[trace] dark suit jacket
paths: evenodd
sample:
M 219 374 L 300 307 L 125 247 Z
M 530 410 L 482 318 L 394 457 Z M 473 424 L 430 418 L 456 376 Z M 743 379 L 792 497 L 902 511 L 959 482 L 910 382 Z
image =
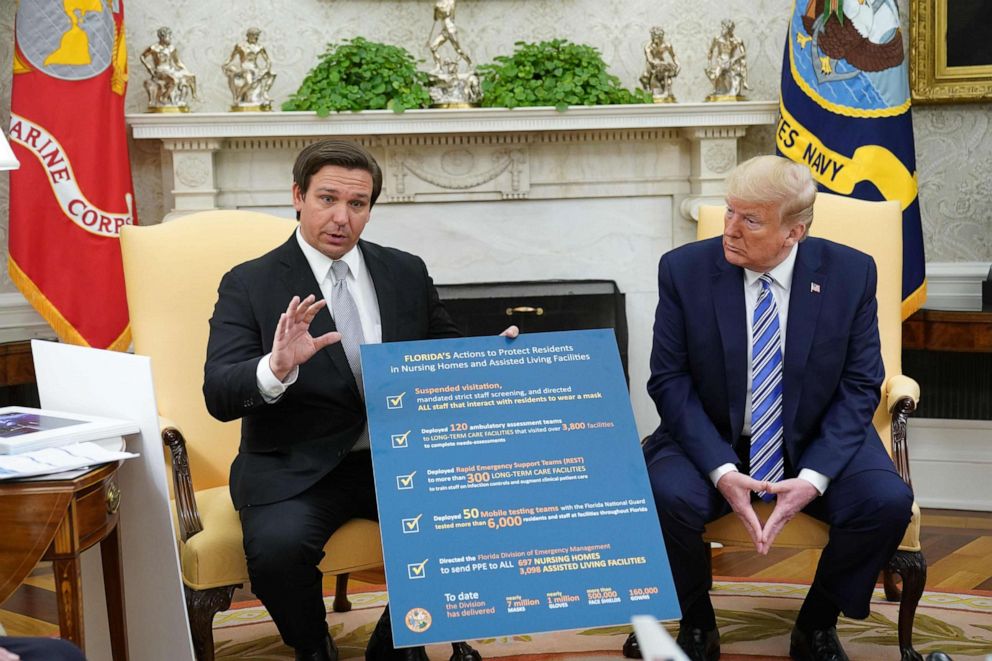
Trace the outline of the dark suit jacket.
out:
M 219 285 L 218 299 L 210 324 L 203 390 L 208 411 L 222 422 L 242 418 L 242 438 L 239 453 L 232 466 L 230 485 L 235 508 L 281 501 L 307 489 L 336 466 L 345 457 L 366 423 L 365 407 L 341 345 L 336 343 L 320 351 L 300 368 L 298 379 L 275 404 L 266 404 L 257 388 L 256 369 L 259 358 L 271 351 L 276 324 L 293 296 L 323 296 L 294 234 L 283 245 L 257 259 L 239 265 L 226 274 Z M 360 240 L 359 245 L 375 288 L 381 318 L 383 342 L 459 336 L 459 331 L 440 302 L 423 260 L 413 255 Z M 310 330 L 314 337 L 336 329 L 327 308 L 317 313 Z
M 793 477 L 804 467 L 834 478 L 856 457 L 858 470 L 892 466 L 871 421 L 880 397 L 880 387 L 884 377 L 877 326 L 876 269 L 871 257 L 842 245 L 810 237 L 799 245 L 791 288 L 783 374 L 783 411 L 786 477 Z M 649 388 L 663 422 L 644 446 L 647 460 L 674 453 L 685 454 L 704 475 L 724 463 L 740 464 L 732 445 L 742 432 L 747 381 L 747 325 L 742 269 L 726 262 L 720 237 L 682 246 L 664 255 L 659 266 L 659 303 L 656 313 Z

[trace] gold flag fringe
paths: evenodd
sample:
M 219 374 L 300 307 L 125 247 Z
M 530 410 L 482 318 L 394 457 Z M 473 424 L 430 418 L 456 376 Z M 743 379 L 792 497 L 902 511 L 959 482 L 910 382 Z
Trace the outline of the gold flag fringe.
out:
M 902 318 L 905 320 L 919 309 L 925 304 L 927 296 L 927 281 L 924 277 L 922 284 L 911 294 L 902 301 Z
M 12 257 L 8 255 L 8 271 L 12 281 L 38 313 L 52 328 L 62 342 L 87 347 L 91 346 L 86 340 L 46 297 L 42 292 L 20 267 Z M 131 343 L 131 332 L 129 323 L 120 335 L 107 347 L 96 347 L 119 351 L 126 351 Z

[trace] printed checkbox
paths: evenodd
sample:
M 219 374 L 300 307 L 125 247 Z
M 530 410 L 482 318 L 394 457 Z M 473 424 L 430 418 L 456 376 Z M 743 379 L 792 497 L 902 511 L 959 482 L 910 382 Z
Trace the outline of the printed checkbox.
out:
M 402 532 L 405 534 L 410 534 L 419 533 L 419 522 L 423 515 L 421 514 L 413 518 L 406 518 L 402 519 Z
M 415 471 L 407 475 L 400 475 L 396 476 L 397 490 L 412 490 L 414 487 L 414 483 L 413 479 L 416 472 Z
M 407 565 L 409 579 L 422 579 L 426 577 L 426 571 L 425 567 L 429 559 L 425 559 L 422 563 L 411 563 Z
M 392 447 L 395 448 L 400 449 L 409 447 L 408 438 L 411 432 L 407 431 L 406 433 L 400 434 L 392 434 L 391 437 Z
M 387 409 L 403 409 L 403 399 L 406 393 L 407 392 L 403 392 L 398 395 L 390 396 L 386 396 Z

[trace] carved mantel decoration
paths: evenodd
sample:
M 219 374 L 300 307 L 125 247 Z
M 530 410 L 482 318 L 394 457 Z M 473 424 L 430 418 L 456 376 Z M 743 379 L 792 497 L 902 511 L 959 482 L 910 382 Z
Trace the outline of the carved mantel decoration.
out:
M 216 207 L 268 207 L 288 204 L 288 166 L 299 147 L 321 136 L 353 137 L 385 160 L 387 174 L 382 201 L 388 203 L 616 196 L 671 195 L 686 217 L 692 216 L 700 201 L 720 198 L 723 177 L 737 162 L 737 142 L 749 126 L 772 125 L 777 119 L 777 105 L 771 101 L 738 103 L 729 108 L 711 105 L 577 107 L 561 113 L 549 108 L 521 109 L 412 110 L 399 115 L 386 111 L 339 114 L 322 119 L 311 113 L 287 112 L 256 116 L 232 116 L 226 113 L 200 113 L 181 116 L 129 115 L 135 139 L 160 139 L 173 158 L 164 160 L 166 180 L 172 182 L 174 203 L 168 217 Z M 627 167 L 595 170 L 604 149 L 628 154 Z M 246 156 L 248 151 L 278 153 L 277 159 Z M 282 170 L 269 170 L 276 159 L 287 166 Z M 251 190 L 237 185 L 235 180 L 251 183 Z M 578 168 L 575 159 L 590 159 Z

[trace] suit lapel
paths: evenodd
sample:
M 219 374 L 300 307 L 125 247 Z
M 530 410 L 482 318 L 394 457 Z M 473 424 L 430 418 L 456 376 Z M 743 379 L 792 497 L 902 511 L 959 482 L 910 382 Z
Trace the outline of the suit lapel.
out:
M 826 284 L 827 276 L 820 271 L 821 246 L 812 239 L 799 244 L 791 288 L 784 360 L 783 389 L 783 419 L 786 435 L 792 427 L 801 393 L 802 380 L 817 324 L 823 296 L 820 291 Z
M 747 385 L 747 337 L 746 309 L 743 292 L 743 275 L 741 269 L 728 263 L 724 257 L 721 249 L 714 266 L 712 285 L 712 298 L 722 343 L 725 367 L 731 432 L 730 442 L 734 443 L 741 433 L 744 413 L 745 396 Z
M 290 296 L 297 295 L 303 298 L 312 295 L 318 300 L 324 298 L 308 261 L 301 251 L 294 233 L 283 247 L 280 257 L 283 270 L 282 277 Z M 318 352 L 310 361 L 328 358 L 341 375 L 353 388 L 357 394 L 357 384 L 340 343 L 335 343 Z M 326 307 L 317 313 L 310 327 L 310 334 L 315 337 L 337 330 L 329 311 Z M 284 302 L 288 305 L 289 299 Z
M 397 292 L 397 283 L 380 246 L 360 240 L 359 245 L 375 289 L 380 317 L 382 342 L 394 341 L 398 337 Z

